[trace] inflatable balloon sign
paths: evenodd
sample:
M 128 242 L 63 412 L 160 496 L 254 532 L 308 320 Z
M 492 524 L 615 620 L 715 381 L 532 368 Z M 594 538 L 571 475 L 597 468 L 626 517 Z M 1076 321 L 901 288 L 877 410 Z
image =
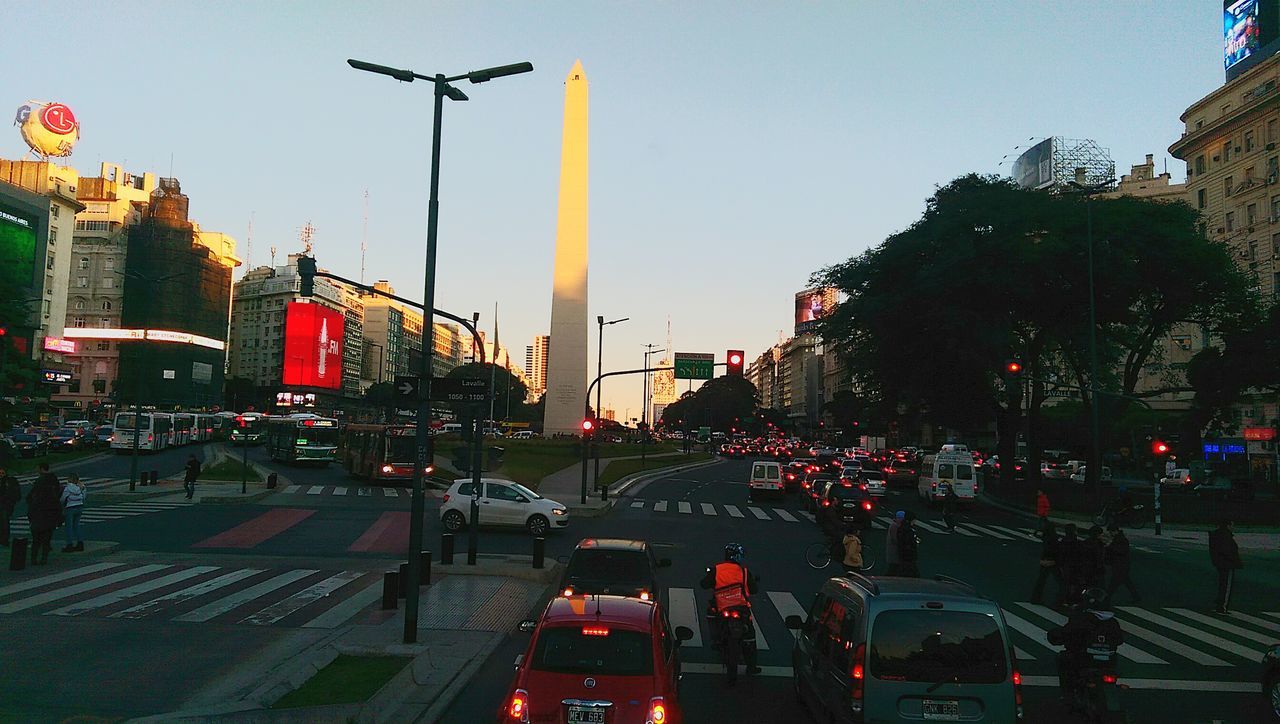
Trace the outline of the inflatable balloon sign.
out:
M 79 137 L 80 125 L 70 108 L 64 104 L 55 102 L 29 101 L 18 108 L 14 124 L 18 126 L 24 140 L 33 151 L 43 157 L 65 157 L 70 155 Z

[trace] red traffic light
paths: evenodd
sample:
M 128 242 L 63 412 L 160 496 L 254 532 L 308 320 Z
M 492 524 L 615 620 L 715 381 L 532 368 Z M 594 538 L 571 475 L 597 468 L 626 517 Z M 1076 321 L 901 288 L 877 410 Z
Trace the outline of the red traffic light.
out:
M 589 419 L 584 419 L 581 425 L 583 432 L 590 432 L 594 428 L 594 424 L 593 420 Z
M 1156 455 L 1163 455 L 1169 453 L 1169 448 L 1168 444 L 1161 440 L 1156 439 L 1152 443 L 1152 452 Z
M 727 350 L 726 355 L 726 374 L 733 376 L 742 376 L 744 373 L 744 368 L 745 354 L 743 350 Z
M 1020 361 L 1016 360 L 1009 360 L 1005 362 L 1004 369 L 1007 374 L 1014 375 L 1018 375 L 1023 371 L 1023 367 Z

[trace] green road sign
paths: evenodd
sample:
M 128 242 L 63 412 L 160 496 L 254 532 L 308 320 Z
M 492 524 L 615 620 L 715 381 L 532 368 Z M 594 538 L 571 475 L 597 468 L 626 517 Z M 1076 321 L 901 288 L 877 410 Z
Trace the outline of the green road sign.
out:
M 698 430 L 697 440 L 701 443 L 711 442 L 711 426 L 701 426 Z
M 714 375 L 714 355 L 709 353 L 680 353 L 675 354 L 674 366 L 675 378 L 680 379 L 690 379 L 711 380 Z

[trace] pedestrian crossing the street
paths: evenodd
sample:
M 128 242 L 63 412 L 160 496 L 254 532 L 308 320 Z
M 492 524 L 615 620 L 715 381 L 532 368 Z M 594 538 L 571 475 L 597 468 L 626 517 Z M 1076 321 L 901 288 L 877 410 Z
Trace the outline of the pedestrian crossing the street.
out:
M 164 620 L 188 623 L 216 623 L 305 628 L 333 628 L 344 624 L 374 604 L 381 595 L 382 577 L 378 572 L 340 570 L 248 568 L 229 568 L 212 565 L 97 563 L 41 577 L 0 586 L 0 615 L 10 614 Z
M 286 495 L 328 496 L 337 497 L 401 498 L 408 499 L 411 493 L 408 489 L 396 487 L 378 486 L 308 485 L 296 484 L 287 486 L 279 492 Z M 429 490 L 425 493 L 431 498 L 437 491 Z
M 99 506 L 87 505 L 81 517 L 81 525 L 86 525 L 142 515 L 190 506 L 192 501 L 138 501 L 117 503 Z M 11 521 L 11 535 L 28 536 L 30 532 L 29 520 L 24 516 L 15 516 Z

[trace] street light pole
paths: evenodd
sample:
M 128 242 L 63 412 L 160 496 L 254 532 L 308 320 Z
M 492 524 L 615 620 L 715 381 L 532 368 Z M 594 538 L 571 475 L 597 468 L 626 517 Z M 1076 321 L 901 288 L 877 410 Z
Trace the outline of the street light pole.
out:
M 1100 437 L 1096 307 L 1094 244 L 1093 240 L 1091 198 L 1093 194 L 1110 187 L 1110 181 L 1089 185 L 1085 184 L 1084 169 L 1076 169 L 1076 180 L 1067 184 L 1084 194 L 1086 213 L 1086 233 L 1088 282 L 1090 382 L 1089 386 L 1091 439 L 1090 454 L 1086 469 L 1086 488 L 1091 493 L 1097 490 L 1101 472 L 1102 458 Z
M 413 82 L 416 78 L 433 82 L 434 103 L 426 252 L 424 276 L 422 352 L 419 372 L 420 380 L 416 425 L 416 461 L 412 479 L 410 534 L 408 557 L 408 580 L 406 584 L 406 609 L 403 637 L 404 643 L 416 643 L 420 596 L 419 586 L 422 579 L 422 545 L 425 507 L 424 494 L 424 477 L 430 454 L 431 379 L 434 348 L 434 328 L 433 319 L 437 246 L 439 167 L 443 102 L 445 96 L 455 101 L 467 101 L 467 96 L 449 82 L 466 79 L 474 84 L 488 81 L 494 78 L 532 71 L 532 63 L 522 63 L 486 69 L 452 77 L 439 74 L 424 76 L 405 69 L 397 69 L 350 59 L 347 63 L 355 69 L 389 76 L 403 82 Z
M 645 344 L 646 350 L 644 354 L 644 376 L 642 406 L 641 447 L 641 465 L 643 471 L 646 467 L 646 456 L 648 435 L 650 422 L 648 418 L 649 406 L 649 358 L 657 344 Z
M 599 329 L 598 336 L 598 355 L 597 378 L 602 374 L 603 327 L 627 321 L 630 318 L 622 318 L 606 322 L 603 316 L 597 316 Z M 593 436 L 594 462 L 594 471 L 593 484 L 598 490 L 599 486 L 600 459 L 599 454 L 599 441 L 598 436 Z M 595 417 L 597 421 L 602 418 L 601 403 L 601 386 L 597 386 L 596 393 Z

